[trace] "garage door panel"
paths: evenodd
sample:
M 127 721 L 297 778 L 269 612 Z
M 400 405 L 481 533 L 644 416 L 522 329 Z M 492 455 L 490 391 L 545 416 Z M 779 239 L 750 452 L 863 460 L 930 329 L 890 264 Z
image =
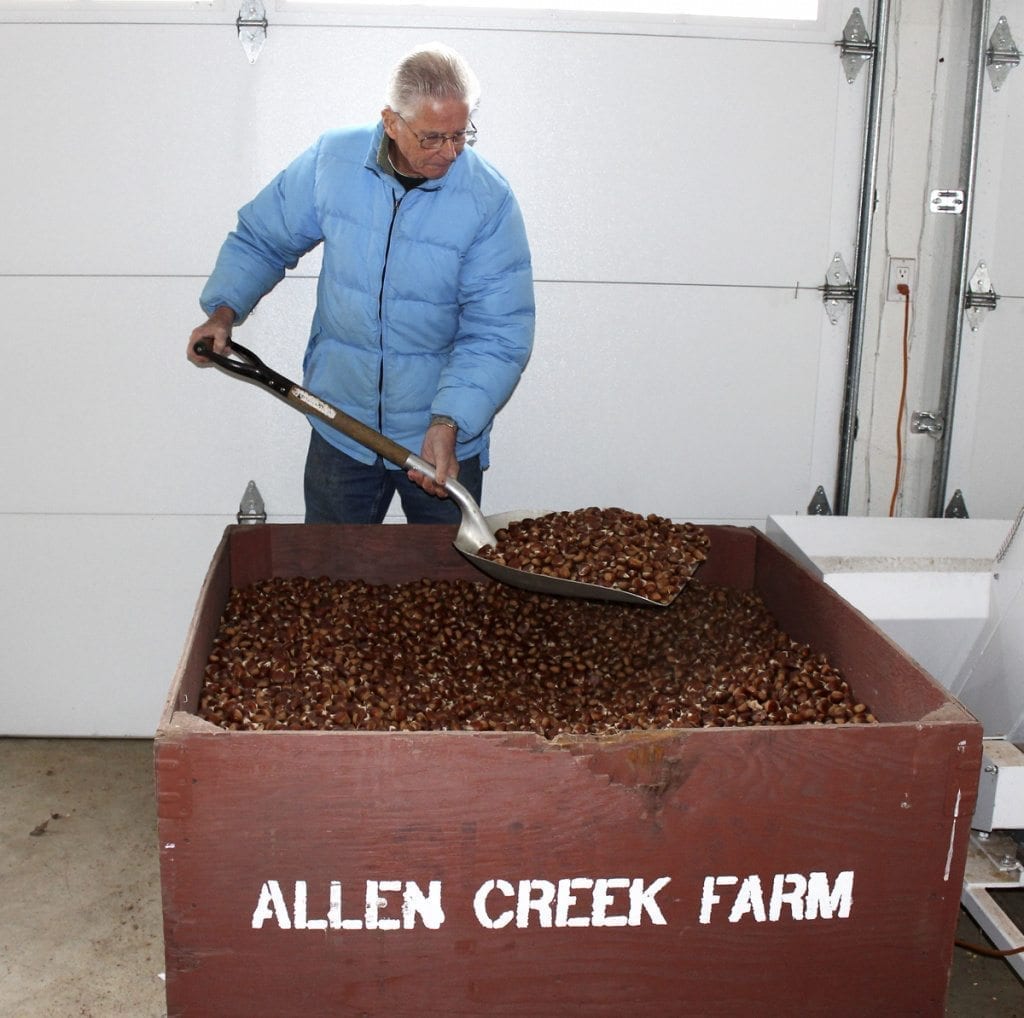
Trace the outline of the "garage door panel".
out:
M 537 36 L 514 32 L 497 43 L 471 31 L 453 39 L 486 68 L 480 147 L 514 183 L 527 216 L 538 278 L 612 279 L 753 284 L 820 278 L 827 264 L 836 116 L 845 113 L 849 92 L 832 44 L 675 37 L 634 38 L 625 57 L 620 38 L 603 35 L 557 35 L 544 39 L 544 60 L 537 61 Z M 0 43 L 4 81 L 30 91 L 33 101 L 9 110 L 8 142 L 20 157 L 8 170 L 11 193 L 48 196 L 18 208 L 0 262 L 1 272 L 167 274 L 206 273 L 238 207 L 327 127 L 375 119 L 382 103 L 380 74 L 417 36 L 379 29 L 284 27 L 251 66 L 222 26 L 152 25 L 9 25 Z M 628 68 L 628 88 L 610 67 Z M 316 273 L 316 255 L 302 270 Z
M 980 141 L 978 194 L 972 248 L 975 256 L 989 265 L 994 287 L 1000 295 L 1024 298 L 1024 204 L 1019 195 L 1020 168 L 1024 165 L 1024 113 L 1020 109 L 1024 88 L 1024 74 L 1011 74 L 999 93 L 986 92 L 983 102 L 983 133 Z M 1024 19 L 1024 3 L 1020 3 L 1018 18 Z
M 823 277 L 827 261 L 832 189 L 837 78 L 834 54 L 779 43 L 750 46 L 722 40 L 672 39 L 636 40 L 631 89 L 604 71 L 610 59 L 606 39 L 565 41 L 561 62 L 574 82 L 573 101 L 565 103 L 552 127 L 558 162 L 535 158 L 521 166 L 511 164 L 535 243 L 535 269 L 540 278 L 647 280 L 663 282 L 758 284 Z M 525 102 L 543 109 L 550 80 L 528 82 Z M 499 140 L 495 142 L 498 165 L 510 165 Z M 637 94 L 653 98 L 648 107 L 636 102 Z M 743 73 L 732 76 L 727 69 L 743 63 Z
M 996 311 L 987 314 L 978 332 L 968 332 L 961 354 L 953 439 L 951 447 L 948 492 L 961 491 L 969 515 L 977 518 L 1012 519 L 1024 504 L 1024 475 L 1020 469 L 1024 459 L 1024 416 L 1020 409 L 1020 385 L 1024 375 L 1024 299 L 1003 298 Z
M 0 572 L 7 580 L 0 588 L 0 616 L 5 624 L 4 666 L 0 671 L 0 697 L 5 705 L 2 733 L 15 736 L 153 737 L 212 554 L 231 517 L 129 517 L 68 514 L 64 516 L 0 515 Z
M 1020 391 L 1024 368 L 1024 208 L 1019 186 L 1020 168 L 1024 163 L 1024 113 L 1020 104 L 1024 89 L 1024 74 L 1012 69 L 998 91 L 993 90 L 986 74 L 982 95 L 974 208 L 968 260 L 968 276 L 983 262 L 999 299 L 994 310 L 982 312 L 973 330 L 970 318 L 965 318 L 958 369 L 955 411 L 949 449 L 948 481 L 944 504 L 959 490 L 970 515 L 981 518 L 1013 518 L 1024 504 L 1024 415 L 1021 411 Z M 994 12 L 986 35 L 990 36 L 998 16 L 1005 16 L 1013 29 L 1024 22 L 1024 0 L 1015 0 Z
M 682 519 L 759 524 L 770 514 L 803 511 L 815 486 L 833 480 L 848 324 L 830 326 L 816 290 L 836 250 L 852 269 L 866 76 L 848 86 L 835 45 L 851 8 L 829 0 L 817 25 L 797 30 L 726 29 L 656 34 L 603 21 L 560 32 L 542 15 L 498 31 L 461 16 L 455 30 L 331 23 L 328 16 L 280 18 L 255 65 L 243 58 L 233 24 L 159 24 L 160 12 L 128 25 L 122 12 L 103 12 L 104 23 L 5 23 L 0 38 L 0 82 L 7 97 L 4 176 L 9 202 L 0 272 L 5 328 L 24 352 L 5 398 L 6 420 L 18 437 L 0 450 L 3 569 L 11 593 L 2 610 L 12 634 L 10 676 L 24 676 L 51 617 L 68 619 L 67 638 L 35 675 L 40 697 L 5 718 L 8 734 L 150 734 L 213 546 L 251 479 L 257 482 L 272 520 L 300 519 L 307 422 L 262 390 L 186 363 L 184 342 L 200 317 L 196 298 L 241 204 L 326 128 L 375 119 L 383 102 L 383 70 L 413 45 L 440 35 L 465 53 L 484 78 L 479 147 L 511 180 L 524 210 L 534 255 L 538 308 L 536 351 L 518 389 L 497 418 L 484 509 L 618 505 Z M 320 261 L 315 252 L 263 302 L 238 335 L 271 366 L 298 380 Z M 131 619 L 131 632 L 108 642 L 111 619 Z M 110 709 L 126 682 L 133 685 L 123 711 Z
M 234 209 L 251 184 L 252 163 L 245 155 L 245 123 L 218 115 L 218 104 L 210 102 L 211 75 L 205 70 L 222 62 L 221 47 L 209 28 L 194 26 L 8 25 L 0 36 L 0 66 L 6 94 L 25 95 L 28 102 L 8 105 L 5 117 L 5 147 L 19 156 L 5 168 L 5 184 L 25 201 L 14 206 L 0 260 L 0 272 L 38 274 L 103 273 L 182 273 L 199 250 L 207 260 L 222 239 L 226 208 Z M 245 93 L 222 80 L 218 89 L 226 108 L 245 108 Z M 234 165 L 224 174 L 214 149 L 234 152 Z
M 539 326 L 534 355 L 518 389 L 495 423 L 495 469 L 487 476 L 490 505 L 506 490 L 528 490 L 562 507 L 602 500 L 656 502 L 667 515 L 761 516 L 805 505 L 821 371 L 839 372 L 841 341 L 826 323 L 820 300 L 813 293 L 750 289 L 741 297 L 716 288 L 542 284 L 538 286 Z M 40 281 L 0 282 L 0 293 L 16 331 L 66 338 L 34 347 L 31 386 L 15 386 L 7 401 L 10 415 L 25 424 L 22 442 L 0 451 L 0 468 L 12 482 L 3 489 L 4 512 L 217 513 L 233 510 L 250 478 L 256 480 L 272 515 L 301 515 L 301 470 L 308 433 L 304 419 L 264 390 L 185 362 L 185 340 L 194 323 L 195 280 L 63 280 L 58 292 Z M 239 338 L 284 375 L 300 381 L 304 331 L 313 299 L 312 280 L 286 280 L 239 332 Z M 149 310 L 145 334 L 127 333 L 110 312 L 120 301 Z M 701 477 L 699 490 L 681 483 L 680 467 Z M 536 463 L 536 449 L 547 449 L 549 459 Z
M 0 280 L 0 295 L 11 334 L 24 337 L 30 354 L 24 383 L 12 387 L 4 404 L 8 419 L 19 424 L 19 442 L 5 443 L 0 453 L 0 469 L 8 482 L 0 490 L 0 513 L 233 513 L 250 478 L 255 478 L 276 513 L 301 513 L 301 469 L 308 433 L 304 418 L 264 391 L 210 369 L 195 368 L 184 358 L 188 333 L 202 318 L 196 302 L 199 280 L 73 278 L 58 281 Z M 299 280 L 284 283 L 245 326 L 245 340 L 282 373 L 299 380 L 306 328 L 313 301 L 313 281 Z
M 236 210 L 329 126 L 375 120 L 382 105 L 381 72 L 403 44 L 385 31 L 293 29 L 279 33 L 254 65 L 248 62 L 227 26 L 135 24 L 6 25 L 0 37 L 0 79 L 7 95 L 27 95 L 25 104 L 9 104 L 5 118 L 5 147 L 19 155 L 3 171 L 10 192 L 30 199 L 15 209 L 0 258 L 0 272 L 39 274 L 183 274 L 208 272 L 225 233 L 233 227 Z
M 1005 497 L 1001 500 L 995 499 L 995 493 L 972 496 L 972 506 L 975 515 L 992 515 L 996 509 L 999 515 L 1013 516 L 1024 503 L 1024 416 L 1020 412 L 1019 402 L 1007 404 L 1000 398 L 1010 396 L 1007 379 L 1019 401 L 1020 384 L 1024 377 L 1024 351 L 1021 340 L 1024 330 L 1024 299 L 1006 303 L 1000 310 L 1004 317 L 990 329 L 986 330 L 984 359 L 979 386 L 982 397 L 977 408 L 977 418 L 971 460 L 975 476 L 1002 480 L 1000 486 Z M 1010 477 L 1005 476 L 1009 465 Z
M 773 512 L 803 511 L 818 480 L 809 476 L 821 358 L 819 347 L 823 311 L 817 299 L 769 290 L 750 291 L 741 298 L 713 288 L 616 287 L 614 293 L 588 286 L 541 287 L 541 321 L 534 356 L 513 399 L 498 418 L 484 500 L 488 511 L 522 507 L 568 509 L 594 504 L 618 505 L 682 519 L 761 520 Z

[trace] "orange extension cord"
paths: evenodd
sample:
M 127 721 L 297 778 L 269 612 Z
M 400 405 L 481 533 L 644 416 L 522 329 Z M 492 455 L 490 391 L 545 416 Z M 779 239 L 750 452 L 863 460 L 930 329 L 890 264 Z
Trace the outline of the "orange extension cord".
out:
M 896 428 L 896 442 L 897 454 L 895 482 L 890 503 L 889 516 L 893 517 L 902 477 L 903 461 L 902 428 L 905 411 L 909 361 L 910 290 L 907 284 L 902 283 L 897 286 L 897 290 L 904 298 L 904 323 L 902 347 L 902 368 L 903 374 Z M 1001 950 L 958 939 L 954 939 L 954 945 L 980 955 L 995 958 L 1004 958 L 1024 952 L 1024 947 Z
M 1003 958 L 1024 952 L 1024 947 L 1002 950 L 995 949 L 980 945 L 970 943 L 959 939 L 955 939 L 954 944 L 959 947 L 983 956 L 997 958 Z
M 899 283 L 896 290 L 904 297 L 904 323 L 902 347 L 902 384 L 896 426 L 896 447 L 897 451 L 895 479 L 889 510 L 889 517 L 893 517 L 895 513 L 895 507 L 902 479 L 903 465 L 903 444 L 902 440 L 903 420 L 905 412 L 909 359 L 910 292 L 907 284 Z

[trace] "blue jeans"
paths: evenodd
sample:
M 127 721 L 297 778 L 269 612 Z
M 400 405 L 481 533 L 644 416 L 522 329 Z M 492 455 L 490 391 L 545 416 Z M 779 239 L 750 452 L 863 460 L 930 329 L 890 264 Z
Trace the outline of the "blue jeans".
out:
M 313 428 L 303 477 L 307 523 L 381 523 L 397 490 L 408 523 L 460 524 L 462 516 L 458 504 L 450 497 L 442 499 L 429 494 L 411 481 L 402 469 L 389 469 L 379 457 L 373 464 L 364 464 L 345 454 L 326 441 Z M 482 474 L 478 456 L 459 463 L 458 480 L 479 504 L 482 490 Z

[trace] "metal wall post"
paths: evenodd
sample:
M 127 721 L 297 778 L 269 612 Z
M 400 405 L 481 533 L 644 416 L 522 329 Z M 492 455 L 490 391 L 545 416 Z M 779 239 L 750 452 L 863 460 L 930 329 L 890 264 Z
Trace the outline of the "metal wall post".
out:
M 987 29 L 990 17 L 990 0 L 977 0 L 974 6 L 972 67 L 974 88 L 973 100 L 966 111 L 967 130 L 961 165 L 965 179 L 965 199 L 959 256 L 951 283 L 950 303 L 940 392 L 941 412 L 944 424 L 937 446 L 931 484 L 929 514 L 933 517 L 943 517 L 948 476 L 958 374 L 968 286 L 969 258 L 974 212 L 974 196 L 977 168 L 981 109 L 986 65 Z
M 876 45 L 869 86 L 868 112 L 865 125 L 858 221 L 858 237 L 854 272 L 855 292 L 852 309 L 841 428 L 835 509 L 837 515 L 848 515 L 863 349 L 866 288 L 875 200 L 877 157 L 883 81 L 887 46 L 889 7 L 888 0 L 876 0 L 874 26 Z

